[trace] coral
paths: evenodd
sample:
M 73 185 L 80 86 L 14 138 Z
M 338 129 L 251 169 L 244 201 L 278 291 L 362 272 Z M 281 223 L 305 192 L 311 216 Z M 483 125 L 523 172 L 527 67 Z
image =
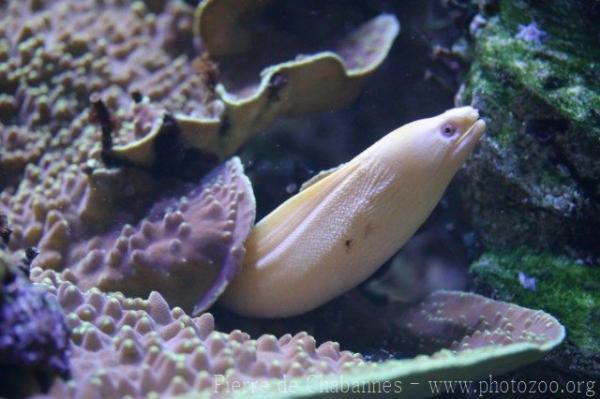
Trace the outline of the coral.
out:
M 339 372 L 364 363 L 360 356 L 346 351 L 341 352 L 337 343 L 327 342 L 317 347 L 313 338 L 304 333 L 277 338 L 271 335 L 264 335 L 255 340 L 238 330 L 227 333 L 215 331 L 213 316 L 207 313 L 192 319 L 179 308 L 170 308 L 164 298 L 156 292 L 152 292 L 147 299 L 124 297 L 121 293 L 105 294 L 94 288 L 84 292 L 53 271 L 33 268 L 32 278 L 48 288 L 57 299 L 67 317 L 68 326 L 72 331 L 71 345 L 72 381 L 67 383 L 57 380 L 50 392 L 50 396 L 63 398 L 84 396 L 93 394 L 106 398 L 130 396 L 137 397 L 153 394 L 163 397 L 169 397 L 195 391 L 220 392 L 236 381 L 241 384 L 249 381 Z
M 599 256 L 595 232 L 600 221 L 600 171 L 597 160 L 600 155 L 600 94 L 598 33 L 597 6 L 585 1 L 560 1 L 547 8 L 532 1 L 499 1 L 497 14 L 486 15 L 486 23 L 475 35 L 475 59 L 464 87 L 458 96 L 460 102 L 478 107 L 489 120 L 489 132 L 475 156 L 467 163 L 464 196 L 472 214 L 472 220 L 484 244 L 488 247 L 506 249 L 524 244 L 542 250 L 549 250 L 578 257 Z M 528 26 L 528 32 L 544 30 L 543 40 L 535 40 L 525 35 L 523 26 Z
M 97 287 L 104 291 L 120 291 L 129 296 L 145 296 L 152 290 L 158 290 L 169 301 L 187 309 L 194 309 L 195 313 L 205 310 L 219 297 L 238 270 L 245 255 L 244 242 L 254 223 L 255 205 L 250 183 L 243 173 L 243 168 L 238 158 L 234 158 L 206 176 L 200 184 L 189 187 L 176 196 L 159 200 L 137 225 L 116 225 L 106 234 L 87 239 L 69 247 L 64 262 L 76 278 L 78 286 L 84 289 Z M 57 242 L 64 238 L 65 232 L 58 230 L 47 235 L 47 242 Z M 39 250 L 48 250 L 47 245 L 41 245 Z
M 208 52 L 213 56 L 220 57 L 245 51 L 252 47 L 251 34 L 250 27 L 253 25 L 247 21 L 248 17 L 254 16 L 259 13 L 273 1 L 269 0 L 264 1 L 252 0 L 246 1 L 240 4 L 234 1 L 228 0 L 211 0 L 202 2 L 201 6 L 197 10 L 197 20 L 194 27 L 196 35 L 203 38 L 203 43 Z
M 214 117 L 216 104 L 211 92 L 203 82 L 202 75 L 195 72 L 190 54 L 192 43 L 191 23 L 192 10 L 180 3 L 171 1 L 159 15 L 150 13 L 143 2 L 128 3 L 117 1 L 106 2 L 101 5 L 94 1 L 29 1 L 5 3 L 0 11 L 1 28 L 0 55 L 0 121 L 3 126 L 2 136 L 15 152 L 9 155 L 5 150 L 0 157 L 7 180 L 12 181 L 21 173 L 26 163 L 34 162 L 68 143 L 85 147 L 85 151 L 77 151 L 78 157 L 87 157 L 93 146 L 95 132 L 84 129 L 87 121 L 88 98 L 93 92 L 103 93 L 123 128 L 117 142 L 126 138 L 134 129 L 124 122 L 132 102 L 130 92 L 139 91 L 150 100 L 168 109 Z
M 295 55 L 294 59 L 284 62 L 266 62 L 268 66 L 246 80 L 239 77 L 247 75 L 236 69 L 230 73 L 219 71 L 219 82 L 214 89 L 222 107 L 218 119 L 177 114 L 176 118 L 182 127 L 180 140 L 183 148 L 198 150 L 216 157 L 221 160 L 226 159 L 257 133 L 265 129 L 278 117 L 298 115 L 325 110 L 345 105 L 358 96 L 367 77 L 371 75 L 384 60 L 399 30 L 398 20 L 393 15 L 382 15 L 361 26 L 328 51 L 321 51 L 308 55 Z M 216 57 L 230 51 L 227 46 L 237 47 L 233 38 L 224 37 L 237 23 L 237 19 L 249 17 L 243 14 L 255 8 L 266 6 L 268 2 L 245 2 L 243 7 L 231 6 L 224 0 L 202 2 L 196 13 L 195 24 L 197 34 L 209 54 Z M 151 165 L 155 163 L 155 143 L 159 130 L 158 124 L 145 135 L 125 145 L 115 145 L 114 152 L 117 157 L 140 165 Z M 255 54 L 243 54 L 244 59 L 263 59 Z M 263 49 L 271 50 L 271 46 L 265 45 Z M 244 64 L 244 69 L 254 70 Z M 233 87 L 228 90 L 223 83 Z
M 5 129 L 0 129 L 0 141 L 3 147 L 3 151 L 0 155 L 0 187 L 11 182 L 15 181 L 15 176 L 19 175 L 28 163 L 35 162 L 42 154 L 48 142 L 50 137 L 31 135 L 26 128 L 16 126 L 12 126 Z
M 407 331 L 407 336 L 418 337 L 418 349 L 423 350 L 437 350 L 444 348 L 459 352 L 471 349 L 485 348 L 490 345 L 498 345 L 507 346 L 526 342 L 539 346 L 539 350 L 546 351 L 563 340 L 565 332 L 564 328 L 555 318 L 544 312 L 533 310 L 509 303 L 499 302 L 474 294 L 449 291 L 437 291 L 418 304 L 409 308 L 405 313 L 397 317 L 398 327 Z
M 0 10 L 2 37 L 0 60 L 0 93 L 15 112 L 2 113 L 0 117 L 0 133 L 8 140 L 0 155 L 3 191 L 0 195 L 0 208 L 8 217 L 15 230 L 10 245 L 13 250 L 39 244 L 57 220 L 65 223 L 74 237 L 84 229 L 103 229 L 95 224 L 99 219 L 106 225 L 107 213 L 116 216 L 112 209 L 97 217 L 88 214 L 103 211 L 105 198 L 97 199 L 88 208 L 85 202 L 96 194 L 92 173 L 101 165 L 101 136 L 90 110 L 90 96 L 94 93 L 101 95 L 111 112 L 116 133 L 113 141 L 118 143 L 130 134 L 142 134 L 156 118 L 147 108 L 163 110 L 172 107 L 179 111 L 213 115 L 212 91 L 201 84 L 201 75 L 192 72 L 190 57 L 182 50 L 176 58 L 178 46 L 191 47 L 192 38 L 191 27 L 192 10 L 177 2 L 170 2 L 159 15 L 150 13 L 142 3 L 78 1 L 33 1 L 5 3 Z M 118 199 L 145 196 L 157 187 L 139 172 L 123 171 L 119 177 L 133 187 L 111 195 Z M 165 81 L 168 85 L 144 93 L 145 102 L 137 105 L 129 93 L 140 89 L 136 86 L 154 78 Z M 185 96 L 178 90 L 190 90 Z
M 0 249 L 0 372 L 2 379 L 0 386 L 0 395 L 14 397 L 30 394 L 40 390 L 47 390 L 53 381 L 54 376 L 69 377 L 69 335 L 64 317 L 53 296 L 40 287 L 34 287 L 14 264 L 14 259 Z
M 34 260 L 34 265 L 57 270 L 70 269 L 78 284 L 85 289 L 96 286 L 104 290 L 119 290 L 131 295 L 146 295 L 152 290 L 159 290 L 171 301 L 187 309 L 197 306 L 198 312 L 212 304 L 237 271 L 245 253 L 243 244 L 254 222 L 255 206 L 251 186 L 238 159 L 234 158 L 212 172 L 199 183 L 186 185 L 176 184 L 175 189 L 167 190 L 136 224 L 127 224 L 132 215 L 119 217 L 119 213 L 106 204 L 108 197 L 104 192 L 119 193 L 129 190 L 136 196 L 143 195 L 142 185 L 148 180 L 153 186 L 157 182 L 132 170 L 115 172 L 123 187 L 113 185 L 106 189 L 104 183 L 115 183 L 109 171 L 98 171 L 92 175 L 91 193 L 85 193 L 84 182 L 78 181 L 74 173 L 64 176 L 69 183 L 53 196 L 56 200 L 44 203 L 29 196 L 20 197 L 24 200 L 21 216 L 23 221 L 36 220 L 25 232 L 15 226 L 12 236 L 26 245 L 37 245 L 41 254 Z M 103 218 L 109 218 L 110 228 L 105 233 L 87 229 L 86 224 Z M 62 212 L 44 209 L 49 205 L 58 207 Z M 46 217 L 44 226 L 39 220 Z
M 378 19 L 359 31 L 361 41 L 352 36 L 340 49 L 348 68 L 342 66 L 342 59 L 335 55 L 336 70 L 346 77 L 332 93 L 337 93 L 315 108 L 309 94 L 330 80 L 328 75 L 308 61 L 279 64 L 280 73 L 290 66 L 291 81 L 279 73 L 263 85 L 256 98 L 232 104 L 214 89 L 220 72 L 193 35 L 194 17 L 192 8 L 179 1 L 128 2 L 115 0 L 107 2 L 60 0 L 42 2 L 33 0 L 26 2 L 7 2 L 0 7 L 0 134 L 7 143 L 0 152 L 0 213 L 6 214 L 13 230 L 9 246 L 13 252 L 36 246 L 41 250 L 34 264 L 58 270 L 72 265 L 85 287 L 99 284 L 106 288 L 124 289 L 119 277 L 113 276 L 102 284 L 99 269 L 88 273 L 81 270 L 80 261 L 92 268 L 99 265 L 103 244 L 110 248 L 118 238 L 118 232 L 126 223 L 143 228 L 143 221 L 158 200 L 182 195 L 186 182 L 195 182 L 241 146 L 251 135 L 264 128 L 278 115 L 328 109 L 337 104 L 338 95 L 346 101 L 359 94 L 358 80 L 372 72 L 383 60 L 398 30 L 396 19 L 389 16 Z M 241 244 L 244 239 L 251 213 L 245 206 L 238 208 L 240 221 L 234 232 L 232 245 Z M 230 259 L 221 254 L 222 245 L 215 244 L 229 274 L 220 280 L 227 281 L 235 269 L 231 263 L 241 257 L 242 251 Z M 262 108 L 267 97 L 269 102 L 280 103 L 269 112 Z M 234 114 L 245 117 L 253 115 L 262 121 L 238 120 Z M 288 87 L 293 89 L 294 105 L 286 101 Z M 359 66 L 353 56 L 365 56 L 367 64 Z M 201 248 L 210 252 L 215 241 L 208 240 Z M 221 206 L 228 207 L 235 198 L 222 198 Z M 189 258 L 187 265 L 196 265 L 197 258 Z M 248 193 L 242 200 L 251 203 L 252 195 Z M 126 284 L 138 294 L 143 295 L 136 286 Z M 204 260 L 210 255 L 196 253 Z M 203 293 L 200 286 L 195 299 Z
M 337 343 L 327 342 L 316 347 L 314 339 L 305 333 L 287 334 L 278 339 L 271 335 L 264 335 L 255 340 L 239 330 L 226 333 L 215 331 L 214 318 L 208 313 L 192 319 L 179 308 L 171 308 L 160 294 L 153 291 L 147 299 L 125 297 L 119 293 L 105 294 L 94 288 L 84 292 L 55 271 L 33 268 L 31 277 L 56 297 L 67 317 L 68 326 L 72 329 L 71 347 L 72 381 L 56 380 L 50 392 L 52 397 L 75 397 L 94 392 L 106 398 L 155 394 L 161 397 L 197 392 L 232 393 L 228 390 L 237 383 L 237 392 L 251 383 L 263 382 L 247 389 L 260 389 L 260 393 L 273 393 L 277 397 L 308 392 L 323 395 L 343 388 L 348 384 L 365 387 L 384 379 L 394 383 L 406 379 L 423 383 L 418 386 L 404 387 L 415 397 L 426 396 L 422 389 L 427 389 L 425 381 L 461 368 L 461 378 L 479 378 L 491 372 L 499 373 L 537 359 L 561 341 L 565 331 L 555 319 L 544 313 L 466 293 L 439 291 L 417 304 L 408 307 L 389 309 L 384 318 L 413 350 L 421 351 L 425 348 L 436 352 L 410 359 L 370 363 L 357 354 L 339 350 Z M 276 383 L 283 378 L 291 390 L 283 394 Z
M 490 375 L 497 375 L 540 358 L 563 340 L 565 331 L 558 321 L 544 312 L 531 310 L 515 305 L 492 300 L 475 294 L 449 291 L 437 291 L 420 302 L 407 307 L 394 306 L 383 311 L 380 307 L 379 316 L 393 329 L 394 333 L 406 340 L 404 347 L 421 354 L 411 359 L 391 360 L 354 367 L 343 374 L 342 378 L 336 375 L 316 376 L 307 380 L 298 380 L 293 395 L 316 397 L 333 397 L 350 392 L 379 392 L 384 381 L 391 387 L 401 387 L 402 394 L 412 398 L 422 398 L 432 396 L 428 381 L 456 378 L 460 374 L 460 379 L 475 380 Z M 277 391 L 277 385 L 273 382 L 269 387 L 274 397 L 286 397 Z
M 576 263 L 565 257 L 557 257 L 545 252 L 539 252 L 524 248 L 511 251 L 488 252 L 472 265 L 471 271 L 474 275 L 477 289 L 498 299 L 517 303 L 533 308 L 538 308 L 556 315 L 568 330 L 567 344 L 553 356 L 552 364 L 560 366 L 579 378 L 600 378 L 600 333 L 596 327 L 600 321 L 600 269 Z M 520 271 L 536 279 L 536 291 L 521 286 L 518 278 Z

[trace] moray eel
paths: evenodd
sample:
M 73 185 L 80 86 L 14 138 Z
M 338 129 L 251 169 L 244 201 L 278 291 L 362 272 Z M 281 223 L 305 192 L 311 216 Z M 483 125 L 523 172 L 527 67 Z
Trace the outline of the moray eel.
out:
M 471 107 L 462 107 L 449 110 L 438 116 L 409 123 L 389 133 L 352 160 L 332 170 L 323 172 L 305 184 L 300 192 L 287 200 L 255 226 L 246 243 L 247 252 L 242 269 L 229 286 L 222 299 L 223 304 L 239 314 L 258 317 L 286 317 L 302 313 L 317 307 L 362 282 L 395 253 L 411 237 L 432 211 L 442 196 L 451 179 L 474 148 L 485 130 L 485 122 L 479 119 L 478 111 Z

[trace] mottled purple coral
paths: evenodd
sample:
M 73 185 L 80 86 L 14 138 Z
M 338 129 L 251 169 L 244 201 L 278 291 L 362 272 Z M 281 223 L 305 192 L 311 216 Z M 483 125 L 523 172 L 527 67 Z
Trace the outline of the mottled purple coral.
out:
M 168 217 L 170 225 L 183 215 L 187 226 L 192 226 L 190 238 L 177 237 L 178 231 L 166 229 L 162 220 L 147 220 L 143 217 L 154 201 L 171 193 L 178 199 L 192 188 L 183 188 L 181 182 L 159 178 L 143 170 L 130 168 L 104 169 L 103 164 L 110 166 L 110 144 L 125 146 L 132 141 L 143 140 L 149 132 L 158 130 L 159 134 L 151 154 L 162 169 L 170 166 L 174 175 L 198 178 L 212 165 L 189 164 L 185 170 L 167 136 L 181 127 L 168 111 L 213 120 L 221 110 L 206 80 L 214 67 L 206 57 L 194 57 L 192 29 L 193 9 L 179 2 L 132 3 L 117 0 L 104 2 L 57 0 L 42 2 L 13 2 L 0 7 L 0 50 L 0 134 L 6 145 L 0 149 L 0 213 L 7 215 L 13 231 L 9 247 L 23 256 L 26 249 L 35 246 L 41 253 L 33 264 L 56 270 L 72 267 L 84 287 L 98 286 L 146 296 L 151 288 L 162 289 L 173 303 L 185 296 L 181 305 L 188 308 L 201 302 L 202 307 L 208 306 L 223 289 L 237 269 L 243 255 L 243 242 L 253 222 L 254 206 L 251 189 L 241 170 L 230 165 L 221 178 L 227 180 L 216 200 L 223 210 L 209 215 L 194 210 Z M 117 243 L 122 229 L 127 223 L 132 224 L 124 231 L 140 231 L 129 248 Z M 103 129 L 92 109 L 90 98 L 104 106 Z M 188 205 L 197 200 L 209 200 L 197 188 Z M 150 259 L 141 269 L 133 267 L 141 258 Z M 162 137 L 161 130 L 167 119 L 173 122 Z M 188 283 L 184 286 L 173 282 L 178 278 Z M 143 248 L 135 247 L 143 235 Z M 144 236 L 149 226 L 153 237 Z M 203 296 L 211 286 L 215 290 Z M 156 204 L 153 214 L 160 213 Z M 165 199 L 163 213 L 168 211 Z M 218 188 L 218 183 L 205 188 Z
M 129 110 L 133 102 L 129 92 L 139 91 L 150 101 L 168 110 L 206 117 L 215 116 L 215 99 L 197 69 L 191 50 L 193 46 L 192 25 L 193 9 L 179 2 L 162 2 L 162 7 L 153 7 L 154 13 L 149 11 L 144 2 L 110 1 L 103 2 L 62 0 L 10 2 L 0 5 L 0 127 L 0 136 L 10 151 L 0 151 L 0 165 L 3 171 L 0 181 L 14 182 L 28 163 L 37 162 L 42 155 L 48 154 L 68 143 L 89 151 L 95 139 L 76 122 L 87 119 L 90 93 L 101 93 L 121 124 L 116 140 L 127 141 L 131 130 Z
M 245 255 L 244 242 L 254 223 L 255 211 L 254 198 L 250 182 L 243 173 L 243 168 L 238 158 L 233 158 L 204 178 L 201 183 L 179 191 L 178 195 L 158 201 L 143 220 L 136 225 L 117 225 L 112 231 L 74 245 L 68 254 L 66 262 L 74 275 L 79 286 L 85 289 L 96 287 L 106 291 L 119 291 L 132 296 L 144 296 L 157 289 L 171 302 L 196 313 L 204 310 L 216 300 L 237 272 Z
M 43 288 L 33 286 L 22 274 L 5 264 L 1 256 L 0 261 L 1 277 L 0 288 L 0 373 L 2 380 L 0 387 L 0 396 L 19 396 L 25 393 L 33 393 L 38 389 L 47 390 L 55 375 L 67 377 L 69 373 L 69 335 L 64 318 L 53 296 L 48 294 Z
M 406 330 L 407 336 L 417 337 L 419 341 L 419 349 L 431 351 L 445 348 L 457 352 L 497 345 L 504 346 L 516 343 L 532 343 L 543 348 L 548 345 L 555 345 L 564 338 L 564 327 L 553 317 L 542 311 L 533 310 L 516 305 L 492 300 L 479 295 L 469 293 L 448 291 L 437 291 L 418 304 L 399 316 L 398 326 Z
M 196 71 L 204 62 L 192 54 L 193 41 L 192 28 L 193 9 L 179 2 L 157 2 L 153 5 L 116 0 L 100 2 L 89 0 L 37 1 L 9 2 L 0 5 L 0 138 L 3 144 L 0 148 L 0 212 L 7 215 L 14 231 L 10 246 L 14 251 L 38 245 L 58 220 L 73 237 L 79 237 L 83 229 L 102 230 L 115 214 L 114 204 L 127 192 L 112 193 L 106 199 L 87 201 L 97 188 L 90 172 L 101 166 L 101 133 L 98 125 L 94 122 L 89 99 L 95 93 L 105 101 L 114 123 L 114 142 L 121 145 L 145 136 L 154 122 L 159 122 L 164 111 L 180 112 L 212 119 L 219 111 L 212 90 L 205 85 L 203 74 Z M 145 176 L 131 177 L 136 173 L 122 172 L 132 185 L 132 196 L 148 197 L 153 188 Z M 130 92 L 140 92 L 144 100 L 138 105 Z M 53 266 L 58 267 L 61 263 L 54 252 Z M 136 180 L 145 180 L 136 186 Z
M 57 298 L 72 330 L 72 382 L 68 384 L 57 379 L 49 395 L 60 398 L 99 396 L 103 398 L 144 397 L 152 392 L 160 398 L 195 392 L 210 394 L 222 391 L 227 383 L 287 378 L 297 376 L 338 373 L 351 367 L 365 363 L 359 355 L 340 350 L 337 343 L 327 342 L 317 347 L 314 338 L 302 332 L 294 336 L 287 334 L 279 338 L 272 335 L 264 335 L 255 340 L 239 330 L 226 333 L 215 331 L 213 316 L 207 313 L 193 319 L 178 307 L 171 308 L 160 294 L 152 292 L 147 299 L 127 298 L 120 293 L 106 294 L 94 288 L 85 293 L 53 271 L 34 268 L 32 278 L 48 288 Z

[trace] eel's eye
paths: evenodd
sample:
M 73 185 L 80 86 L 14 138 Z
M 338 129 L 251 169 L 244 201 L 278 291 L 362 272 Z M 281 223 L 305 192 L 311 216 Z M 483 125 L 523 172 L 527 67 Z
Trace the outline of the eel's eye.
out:
M 456 127 L 453 124 L 449 123 L 444 123 L 446 124 L 442 125 L 441 130 L 440 130 L 443 136 L 450 137 L 454 136 L 457 131 Z

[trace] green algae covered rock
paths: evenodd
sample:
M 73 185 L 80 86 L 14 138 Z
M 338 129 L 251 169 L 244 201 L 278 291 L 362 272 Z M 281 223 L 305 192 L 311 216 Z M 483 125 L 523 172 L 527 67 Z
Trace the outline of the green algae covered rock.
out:
M 474 61 L 464 86 L 458 94 L 459 102 L 477 107 L 488 120 L 488 131 L 480 149 L 466 168 L 468 176 L 465 196 L 471 209 L 475 226 L 485 247 L 508 248 L 524 244 L 532 247 L 573 254 L 578 257 L 598 256 L 597 242 L 593 234 L 600 222 L 600 73 L 600 7 L 598 2 L 578 1 L 499 1 L 494 15 L 478 15 L 470 27 L 474 38 Z
M 476 289 L 500 300 L 512 302 L 535 309 L 541 309 L 557 317 L 567 328 L 567 338 L 564 344 L 547 360 L 550 365 L 558 366 L 571 376 L 582 378 L 600 378 L 600 310 L 600 267 L 583 265 L 572 261 L 565 257 L 554 256 L 548 253 L 521 248 L 515 251 L 488 252 L 471 266 L 471 271 L 475 276 Z M 535 280 L 535 289 L 519 282 L 519 273 Z
M 484 252 L 471 268 L 477 292 L 527 307 L 544 310 L 557 317 L 567 328 L 567 342 L 536 368 L 539 378 L 544 375 L 562 378 L 600 378 L 600 333 L 597 326 L 600 321 L 600 248 L 597 236 L 600 222 L 600 74 L 600 3 L 596 1 L 574 1 L 498 0 L 493 7 L 483 7 L 471 24 L 473 62 L 457 98 L 458 103 L 476 106 L 487 120 L 488 128 L 479 148 L 466 165 L 463 197 Z

